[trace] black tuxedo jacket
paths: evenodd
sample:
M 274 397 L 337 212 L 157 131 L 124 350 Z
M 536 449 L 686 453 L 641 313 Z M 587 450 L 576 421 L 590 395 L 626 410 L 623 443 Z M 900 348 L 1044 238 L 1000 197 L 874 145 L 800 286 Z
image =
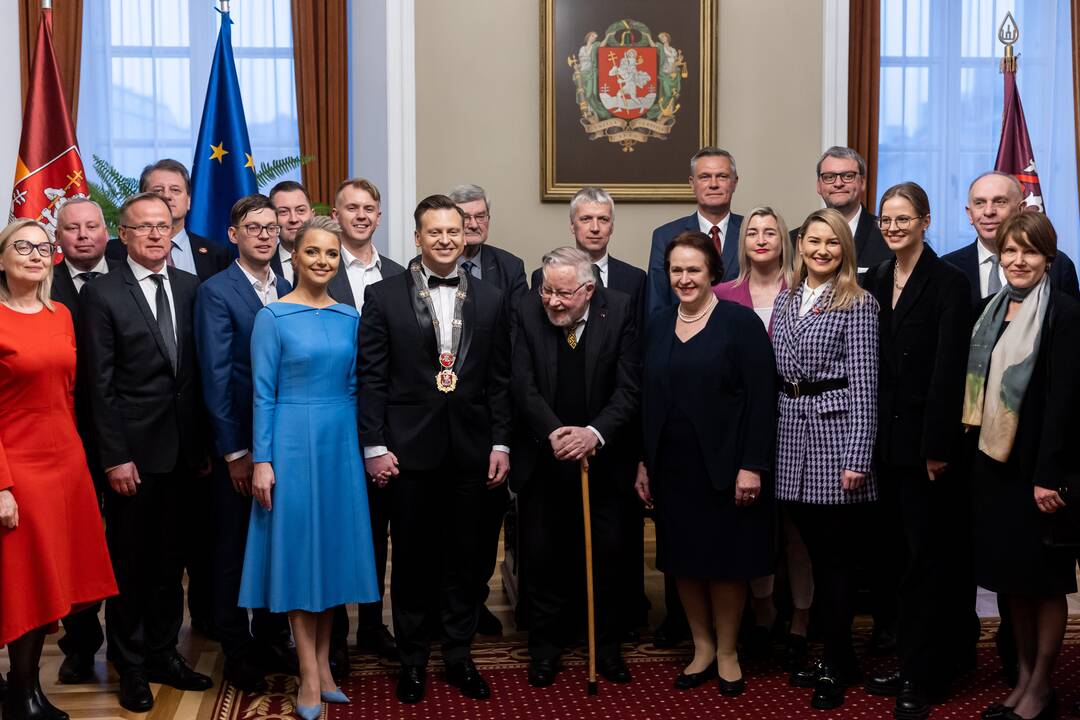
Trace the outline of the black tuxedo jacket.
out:
M 330 296 L 336 301 L 356 308 L 357 304 L 343 263 L 339 263 L 338 271 L 328 284 L 327 289 Z M 381 265 L 380 270 L 383 281 L 404 272 L 404 267 L 387 257 L 380 254 Z
M 961 414 L 972 323 L 972 307 L 969 300 L 969 284 L 963 273 L 937 256 L 930 247 L 925 246 L 908 280 L 896 306 L 892 307 L 893 276 L 895 259 L 882 263 L 866 273 L 863 286 L 876 297 L 879 305 L 879 366 L 877 455 L 882 462 L 912 468 L 924 468 L 927 459 L 951 462 L 957 458 L 962 436 Z
M 468 295 L 463 307 L 461 342 L 454 369 L 458 377 L 456 390 L 445 394 L 436 388 L 438 345 L 430 314 L 419 295 L 409 271 L 367 286 L 360 327 L 358 349 L 358 422 L 361 446 L 387 446 L 397 457 L 402 471 L 434 470 L 449 457 L 461 470 L 486 474 L 492 445 L 510 445 L 511 426 L 509 317 L 502 291 L 483 281 L 469 277 Z
M 630 307 L 634 310 L 639 330 L 643 327 L 647 281 L 647 275 L 643 270 L 609 255 L 608 262 L 608 284 L 605 289 L 618 291 L 627 295 L 630 299 Z M 538 292 L 542 281 L 542 268 L 537 268 L 531 275 L 531 288 Z
M 604 437 L 605 444 L 590 462 L 590 469 L 594 477 L 613 480 L 633 478 L 633 472 L 625 472 L 636 464 L 638 453 L 635 447 L 639 434 L 637 421 L 640 403 L 641 360 L 637 312 L 627 295 L 598 288 L 591 301 L 585 331 L 585 400 L 590 424 Z M 534 472 L 539 453 L 552 453 L 548 437 L 553 430 L 564 425 L 554 412 L 556 394 L 558 345 L 566 341 L 564 329 L 553 326 L 548 319 L 538 294 L 528 294 L 520 307 L 513 353 L 512 391 L 517 417 L 510 488 L 519 493 Z
M 205 281 L 228 267 L 232 260 L 232 254 L 228 248 L 187 231 L 193 255 L 197 276 L 200 282 Z M 106 246 L 106 257 L 118 261 L 124 260 L 127 256 L 126 245 L 117 238 L 112 238 Z M 281 272 L 279 267 L 275 272 Z
M 877 217 L 872 213 L 863 207 L 853 238 L 856 252 L 858 268 L 871 268 L 892 258 L 893 254 L 885 242 L 877 222 Z M 797 246 L 799 228 L 790 231 L 790 238 L 793 244 Z
M 193 275 L 173 268 L 167 268 L 175 306 L 178 364 L 174 373 L 156 319 L 127 262 L 84 287 L 80 297 L 79 352 L 83 358 L 80 366 L 87 389 L 102 469 L 134 461 L 140 473 L 169 473 L 182 463 L 195 470 L 206 456 L 203 415 L 195 353 L 193 309 L 199 280 Z
M 485 243 L 481 251 L 482 280 L 500 289 L 510 304 L 510 308 L 512 312 L 516 310 L 521 299 L 528 289 L 523 260 L 509 252 Z
M 50 295 L 52 300 L 64 304 L 71 313 L 74 326 L 78 330 L 78 317 L 79 293 L 75 287 L 74 282 L 66 263 L 62 262 L 54 266 L 53 282 Z M 120 263 L 115 260 L 106 258 L 106 262 L 109 272 L 114 271 Z
M 959 249 L 944 255 L 942 259 L 962 271 L 967 277 L 970 287 L 970 297 L 973 308 L 981 308 L 983 301 L 980 282 L 977 240 Z M 1048 271 L 1052 285 L 1057 289 L 1072 297 L 1080 299 L 1080 288 L 1074 263 L 1065 253 L 1059 251 Z

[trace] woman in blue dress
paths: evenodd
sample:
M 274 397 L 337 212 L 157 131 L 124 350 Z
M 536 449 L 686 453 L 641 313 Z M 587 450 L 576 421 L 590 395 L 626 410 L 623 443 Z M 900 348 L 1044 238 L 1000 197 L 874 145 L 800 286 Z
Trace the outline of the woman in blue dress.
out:
M 356 362 L 359 315 L 353 307 L 335 303 L 327 292 L 327 284 L 338 270 L 341 227 L 327 217 L 315 217 L 299 229 L 292 258 L 296 281 L 294 291 L 261 310 L 256 317 L 251 343 L 254 395 L 253 454 L 253 494 L 257 502 L 252 508 L 239 601 L 240 606 L 288 613 L 301 669 L 296 711 L 305 719 L 319 717 L 322 702 L 349 702 L 333 680 L 328 662 L 333 607 L 379 600 L 363 469 L 357 434 Z

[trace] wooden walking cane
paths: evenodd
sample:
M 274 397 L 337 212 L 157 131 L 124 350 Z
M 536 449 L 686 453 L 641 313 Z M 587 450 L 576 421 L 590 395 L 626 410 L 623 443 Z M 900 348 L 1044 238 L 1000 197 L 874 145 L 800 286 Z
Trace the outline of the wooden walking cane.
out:
M 588 672 L 587 695 L 598 695 L 598 688 L 596 670 L 596 637 L 592 550 L 591 519 L 590 502 L 588 456 L 580 460 L 580 470 L 584 527 L 587 603 L 588 653 Z

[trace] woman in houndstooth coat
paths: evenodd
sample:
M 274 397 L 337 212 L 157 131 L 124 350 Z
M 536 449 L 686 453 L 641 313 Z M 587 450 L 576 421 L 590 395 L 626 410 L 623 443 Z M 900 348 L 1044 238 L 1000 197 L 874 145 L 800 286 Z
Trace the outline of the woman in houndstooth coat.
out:
M 773 343 L 781 385 L 775 478 L 777 499 L 783 502 L 808 547 L 825 628 L 825 646 L 823 662 L 792 674 L 792 684 L 815 689 L 811 705 L 822 710 L 836 707 L 843 703 L 844 689 L 859 679 L 859 667 L 850 641 L 856 568 L 870 536 L 870 506 L 878 497 L 872 466 L 877 421 L 878 325 L 876 300 L 858 286 L 855 248 L 847 220 L 834 209 L 823 209 L 809 215 L 799 232 L 796 262 L 788 291 L 778 295 L 773 312 Z

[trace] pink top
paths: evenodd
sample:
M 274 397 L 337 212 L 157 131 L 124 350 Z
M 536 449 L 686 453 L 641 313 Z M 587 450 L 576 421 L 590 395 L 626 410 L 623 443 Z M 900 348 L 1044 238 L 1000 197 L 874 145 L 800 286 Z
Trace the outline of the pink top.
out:
M 737 279 L 717 284 L 712 288 L 718 300 L 726 300 L 746 307 L 758 313 L 766 327 L 771 337 L 772 327 L 772 303 L 766 308 L 759 309 L 754 307 L 750 292 L 749 280 L 748 278 L 739 285 Z M 782 292 L 787 289 L 786 281 L 782 279 L 780 290 Z

